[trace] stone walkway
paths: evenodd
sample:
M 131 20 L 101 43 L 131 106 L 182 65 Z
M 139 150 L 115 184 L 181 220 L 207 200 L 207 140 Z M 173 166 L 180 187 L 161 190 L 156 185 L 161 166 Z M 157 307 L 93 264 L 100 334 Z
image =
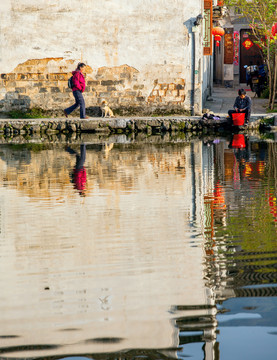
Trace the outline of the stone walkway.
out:
M 209 109 L 213 113 L 222 117 L 226 117 L 229 109 L 233 109 L 234 104 L 236 96 L 238 96 L 238 88 L 244 88 L 247 94 L 252 100 L 252 110 L 251 119 L 255 120 L 259 118 L 264 117 L 275 115 L 276 114 L 267 113 L 266 110 L 268 99 L 262 99 L 257 97 L 250 89 L 246 84 L 241 84 L 236 88 L 226 88 L 222 86 L 214 86 L 213 93 L 212 97 L 213 101 L 206 101 L 204 108 Z

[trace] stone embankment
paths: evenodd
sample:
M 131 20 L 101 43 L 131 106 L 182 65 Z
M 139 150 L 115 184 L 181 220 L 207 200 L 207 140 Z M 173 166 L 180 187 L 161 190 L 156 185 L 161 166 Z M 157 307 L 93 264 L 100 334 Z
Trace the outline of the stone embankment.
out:
M 65 134 L 77 132 L 82 133 L 105 133 L 109 134 L 118 133 L 136 133 L 143 132 L 149 135 L 168 132 L 173 132 L 212 133 L 220 131 L 231 130 L 226 119 L 216 120 L 204 120 L 194 117 L 156 117 L 158 118 L 148 117 L 129 118 L 115 118 L 109 119 L 97 118 L 93 118 L 85 120 L 79 119 L 61 119 L 57 118 L 53 119 L 4 119 L 0 120 L 0 133 L 7 136 L 35 134 L 39 133 L 44 134 L 56 134 L 63 133 Z M 246 126 L 242 127 L 243 130 L 259 130 L 261 120 L 255 120 Z

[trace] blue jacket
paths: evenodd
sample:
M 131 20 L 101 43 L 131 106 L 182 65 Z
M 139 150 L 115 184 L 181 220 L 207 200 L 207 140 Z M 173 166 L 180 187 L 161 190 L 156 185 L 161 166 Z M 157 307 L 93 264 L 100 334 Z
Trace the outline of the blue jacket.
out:
M 250 98 L 246 95 L 244 99 L 240 98 L 240 96 L 237 97 L 234 104 L 234 108 L 242 109 L 246 109 L 251 110 L 251 106 L 252 102 Z

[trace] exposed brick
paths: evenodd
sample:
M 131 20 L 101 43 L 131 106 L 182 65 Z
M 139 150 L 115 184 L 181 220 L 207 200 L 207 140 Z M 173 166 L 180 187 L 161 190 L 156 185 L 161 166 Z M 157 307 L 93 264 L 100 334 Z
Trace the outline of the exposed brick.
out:
M 135 91 L 128 91 L 127 90 L 126 95 L 129 96 L 133 97 L 134 95 L 134 97 L 137 96 L 137 92 Z
M 28 80 L 38 80 L 38 74 L 36 73 L 28 73 L 27 76 Z
M 145 87 L 144 86 L 143 84 L 139 85 L 134 85 L 133 88 L 135 90 L 141 90 Z
M 57 87 L 51 87 L 51 93 L 57 93 L 61 92 L 59 88 Z
M 107 89 L 107 91 L 111 92 L 112 91 L 116 91 L 117 90 L 116 87 L 110 86 L 108 86 Z
M 26 88 L 24 87 L 15 87 L 15 91 L 19 92 L 20 93 L 26 93 Z
M 155 100 L 155 96 L 149 96 L 147 100 L 149 102 L 154 102 Z
M 101 83 L 102 86 L 113 86 L 121 84 L 124 84 L 124 80 L 102 80 Z
M 6 80 L 7 79 L 8 81 L 12 81 L 16 80 L 16 74 L 7 74 Z
M 105 86 L 109 86 L 114 85 L 114 81 L 110 80 L 102 80 L 101 83 L 101 85 Z
M 129 73 L 123 72 L 125 73 L 121 73 L 120 76 L 121 79 L 130 79 L 131 77 L 130 73 Z
M 87 85 L 94 86 L 96 86 L 100 84 L 100 81 L 90 80 L 88 82 L 87 80 Z
M 16 87 L 17 85 L 18 84 L 14 81 L 7 81 L 6 84 L 7 87 Z
M 185 80 L 181 78 L 177 78 L 179 79 L 176 79 L 176 84 L 185 85 Z
M 176 88 L 176 84 L 172 83 L 170 85 L 169 83 L 168 89 L 171 90 L 175 90 Z
M 99 92 L 98 96 L 99 94 L 99 97 L 109 97 L 110 95 L 110 93 L 108 92 Z

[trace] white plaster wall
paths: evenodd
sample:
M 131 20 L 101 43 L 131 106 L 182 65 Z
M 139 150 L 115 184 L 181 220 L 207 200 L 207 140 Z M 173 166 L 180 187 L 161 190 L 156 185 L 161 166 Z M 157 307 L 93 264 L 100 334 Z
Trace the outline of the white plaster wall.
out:
M 175 77 L 185 78 L 187 89 L 191 86 L 191 35 L 184 23 L 202 13 L 202 0 L 104 0 L 100 1 L 92 0 L 59 0 L 58 2 L 46 0 L 1 0 L 0 7 L 0 34 L 1 38 L 0 63 L 1 73 L 11 72 L 18 64 L 30 59 L 36 59 L 48 57 L 61 57 L 81 60 L 87 63 L 93 68 L 126 64 L 134 67 L 140 71 L 141 80 L 147 82 L 151 70 L 151 84 L 153 79 L 162 77 L 169 80 Z M 201 60 L 203 55 L 201 30 L 199 26 L 196 44 L 196 69 L 202 69 Z M 196 80 L 198 89 L 202 86 L 202 70 Z

